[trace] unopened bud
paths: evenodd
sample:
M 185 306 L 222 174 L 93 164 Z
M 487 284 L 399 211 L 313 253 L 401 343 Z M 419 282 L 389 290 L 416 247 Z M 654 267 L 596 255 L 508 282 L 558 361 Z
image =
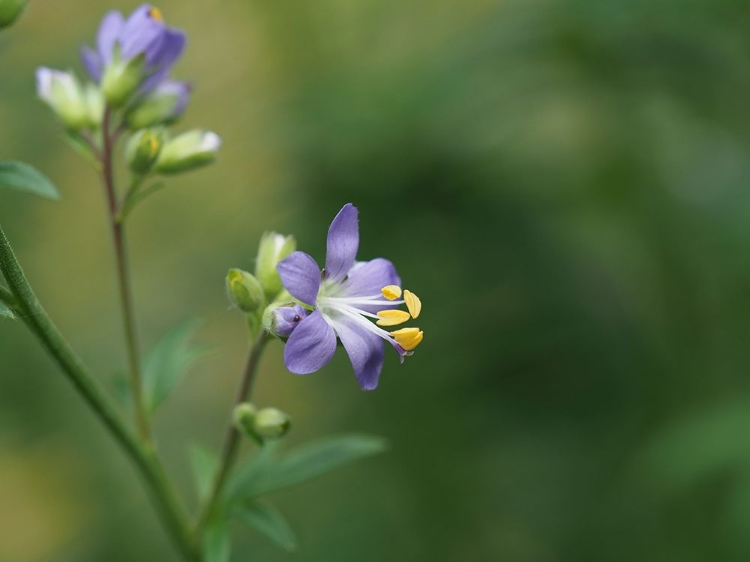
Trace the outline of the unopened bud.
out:
M 8 27 L 14 23 L 26 7 L 28 0 L 0 0 L 0 29 Z
M 291 303 L 282 305 L 272 305 L 268 307 L 264 313 L 263 322 L 263 326 L 273 335 L 283 338 L 289 337 L 297 326 L 310 312 L 298 304 Z
M 242 311 L 248 313 L 258 312 L 263 305 L 265 299 L 263 289 L 258 280 L 251 274 L 239 269 L 231 269 L 228 273 L 226 281 L 229 295 L 234 304 Z
M 36 76 L 38 96 L 49 105 L 67 128 L 74 131 L 79 131 L 87 127 L 90 123 L 90 119 L 86 101 L 80 84 L 72 72 L 65 72 L 42 67 L 37 70 Z
M 267 296 L 271 299 L 280 292 L 283 287 L 277 268 L 278 263 L 296 250 L 296 239 L 292 236 L 287 236 L 273 232 L 265 232 L 259 244 L 256 266 L 256 276 L 264 288 Z
M 233 415 L 233 421 L 236 428 L 243 433 L 254 438 L 253 431 L 253 425 L 257 409 L 252 403 L 241 403 L 234 408 Z
M 105 107 L 104 98 L 100 89 L 94 83 L 87 83 L 83 89 L 83 96 L 86 106 L 88 117 L 88 123 L 92 128 L 97 129 L 101 126 Z
M 260 410 L 255 414 L 253 424 L 253 433 L 262 440 L 267 439 L 277 439 L 282 437 L 287 434 L 291 427 L 291 419 L 289 415 L 282 411 L 275 408 L 265 408 Z
M 117 108 L 123 107 L 129 101 L 139 88 L 145 76 L 145 55 L 141 54 L 126 61 L 122 60 L 119 49 L 115 48 L 112 59 L 104 70 L 101 83 L 102 91 L 106 100 L 112 107 Z
M 205 165 L 214 161 L 222 142 L 220 137 L 215 132 L 199 130 L 194 130 L 178 136 L 168 141 L 164 147 L 154 170 L 162 174 L 173 174 L 191 170 Z
M 189 83 L 170 80 L 165 80 L 152 91 L 138 101 L 132 108 L 128 110 L 125 118 L 130 130 L 136 130 L 157 125 L 174 123 L 184 111 L 189 101 L 190 87 Z
M 158 158 L 163 145 L 164 135 L 163 131 L 156 129 L 147 129 L 138 132 L 129 139 L 125 149 L 125 158 L 131 170 L 136 174 L 143 175 L 149 172 Z

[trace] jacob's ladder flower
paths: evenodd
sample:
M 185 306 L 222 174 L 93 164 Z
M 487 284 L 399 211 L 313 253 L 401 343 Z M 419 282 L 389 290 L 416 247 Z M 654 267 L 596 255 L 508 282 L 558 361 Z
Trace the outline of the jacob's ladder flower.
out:
M 285 364 L 292 373 L 301 374 L 313 373 L 327 364 L 336 350 L 338 337 L 348 354 L 360 386 L 367 391 L 377 387 L 384 361 L 384 343 L 389 344 L 401 358 L 411 354 L 423 339 L 423 333 L 419 328 L 409 327 L 391 331 L 385 329 L 418 317 L 421 311 L 421 301 L 410 291 L 402 291 L 400 279 L 392 263 L 385 259 L 379 258 L 364 262 L 355 262 L 359 244 L 358 211 L 352 204 L 346 204 L 334 219 L 328 231 L 326 265 L 322 272 L 314 259 L 306 253 L 296 251 L 279 263 L 278 270 L 284 286 L 293 297 L 314 310 L 301 320 L 291 332 L 284 351 Z M 407 310 L 401 310 L 398 306 L 406 304 Z

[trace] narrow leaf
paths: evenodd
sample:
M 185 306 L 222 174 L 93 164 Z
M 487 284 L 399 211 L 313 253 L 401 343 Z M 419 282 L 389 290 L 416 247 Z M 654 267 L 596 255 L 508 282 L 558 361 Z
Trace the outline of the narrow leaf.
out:
M 193 445 L 190 449 L 190 457 L 198 499 L 202 502 L 207 498 L 211 490 L 215 476 L 219 466 L 219 459 L 213 452 L 199 445 Z
M 358 435 L 331 438 L 299 448 L 282 456 L 278 460 L 266 461 L 262 464 L 253 463 L 244 470 L 240 470 L 229 488 L 231 497 L 235 499 L 244 498 L 255 498 L 271 492 L 305 482 L 356 460 L 382 452 L 387 449 L 387 442 L 381 437 Z
M 258 502 L 239 504 L 232 513 L 234 517 L 250 526 L 267 537 L 277 545 L 286 550 L 292 552 L 297 549 L 297 540 L 293 530 L 281 513 L 269 504 Z
M 203 552 L 205 562 L 229 562 L 231 553 L 231 543 L 229 530 L 225 521 L 216 522 L 209 527 L 206 531 L 203 542 Z
M 130 383 L 129 379 L 124 374 L 118 373 L 115 377 L 113 382 L 114 382 L 113 388 L 115 397 L 122 407 L 127 411 L 131 411 L 133 407 L 132 395 Z
M 60 198 L 59 193 L 49 179 L 34 168 L 24 163 L 12 161 L 0 161 L 0 188 L 14 189 L 31 193 L 47 198 L 55 200 Z
M 189 321 L 178 326 L 163 337 L 150 352 L 144 361 L 144 376 L 143 381 L 146 403 L 151 414 L 166 399 L 171 391 L 181 380 L 193 362 L 208 351 L 207 346 L 191 346 L 190 341 L 199 327 L 200 323 L 195 321 Z
M 7 318 L 13 319 L 16 317 L 15 316 L 12 310 L 5 305 L 6 304 L 1 301 L 0 302 L 0 318 L 4 317 Z

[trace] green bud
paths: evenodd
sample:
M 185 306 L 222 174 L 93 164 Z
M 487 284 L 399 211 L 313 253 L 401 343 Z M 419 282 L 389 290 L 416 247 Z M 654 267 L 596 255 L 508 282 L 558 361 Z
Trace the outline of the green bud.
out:
M 194 130 L 173 138 L 166 143 L 156 164 L 155 170 L 162 174 L 173 174 L 191 170 L 213 162 L 222 142 L 220 137 L 215 132 L 199 130 Z
M 146 95 L 138 100 L 136 104 L 128 109 L 125 118 L 126 123 L 131 130 L 136 130 L 164 124 L 170 124 L 176 121 L 184 111 L 187 105 L 190 93 L 190 85 L 185 82 L 166 80 Z
M 283 288 L 281 280 L 277 270 L 278 263 L 296 250 L 296 239 L 292 236 L 286 236 L 273 232 L 266 232 L 262 237 L 259 245 L 255 272 L 269 299 L 273 299 Z
M 253 433 L 262 440 L 267 439 L 277 439 L 282 437 L 287 434 L 291 427 L 291 420 L 290 416 L 282 411 L 275 408 L 265 408 L 256 412 L 253 421 Z
M 254 421 L 257 409 L 252 403 L 241 403 L 234 408 L 233 415 L 233 421 L 236 428 L 246 435 L 255 439 L 254 430 Z
M 51 107 L 58 117 L 69 130 L 79 131 L 89 126 L 91 121 L 87 104 L 83 90 L 78 80 L 72 72 L 66 72 L 42 67 L 37 70 L 37 92 L 40 98 Z
M 117 108 L 123 107 L 135 93 L 143 81 L 145 70 L 145 55 L 141 54 L 125 62 L 121 60 L 120 55 L 116 49 L 110 64 L 105 68 L 101 83 L 102 91 L 106 100 L 112 107 Z
M 228 273 L 226 281 L 229 295 L 233 303 L 242 311 L 248 313 L 254 313 L 259 311 L 264 304 L 265 299 L 263 288 L 255 276 L 239 269 L 231 269 Z
M 157 129 L 145 129 L 133 135 L 129 140 L 125 148 L 125 155 L 126 161 L 133 172 L 139 175 L 145 175 L 151 170 L 159 155 L 163 146 L 165 133 L 161 130 Z
M 8 27 L 16 21 L 25 8 L 29 0 L 0 0 L 0 29 Z
M 86 106 L 89 124 L 92 128 L 96 129 L 100 128 L 102 121 L 105 105 L 104 99 L 101 91 L 94 83 L 87 83 L 83 89 L 83 96 Z

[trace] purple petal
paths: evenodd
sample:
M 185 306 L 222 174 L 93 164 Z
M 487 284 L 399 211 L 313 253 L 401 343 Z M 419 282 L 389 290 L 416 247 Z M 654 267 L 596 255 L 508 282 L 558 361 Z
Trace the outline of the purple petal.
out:
M 378 386 L 378 382 L 384 361 L 384 341 L 377 335 L 347 318 L 335 320 L 334 328 L 348 354 L 358 381 L 363 390 L 373 390 Z
M 381 258 L 377 258 L 369 261 L 356 263 L 349 272 L 348 278 L 343 284 L 342 295 L 347 297 L 380 295 L 382 288 L 388 285 L 401 285 L 401 281 L 392 263 L 388 260 Z M 389 308 L 393 308 L 393 305 L 358 305 L 359 308 L 367 312 L 374 313 Z
M 186 44 L 186 36 L 184 32 L 172 29 L 166 29 L 163 40 L 153 62 L 161 71 L 169 68 L 175 63 L 182 53 Z
M 284 286 L 291 295 L 303 303 L 310 305 L 315 305 L 321 281 L 321 273 L 317 262 L 310 256 L 303 252 L 295 251 L 277 265 L 277 270 Z
M 299 324 L 308 315 L 308 311 L 299 305 L 295 304 L 291 306 L 280 306 L 274 309 L 272 315 L 272 331 L 274 335 L 281 337 L 289 337 Z
M 152 8 L 148 5 L 143 5 L 130 16 L 123 26 L 119 37 L 122 48 L 123 59 L 127 61 L 141 54 L 145 54 L 147 66 L 151 66 L 154 62 L 161 49 L 165 36 L 165 26 L 163 22 L 151 16 Z
M 88 74 L 97 84 L 101 79 L 103 71 L 103 64 L 102 59 L 99 53 L 93 49 L 87 46 L 83 46 L 80 51 L 81 60 Z
M 327 278 L 337 281 L 342 280 L 347 274 L 354 263 L 358 249 L 359 242 L 358 211 L 352 204 L 346 204 L 334 219 L 329 229 L 327 243 L 326 267 L 325 272 Z
M 335 352 L 337 343 L 335 333 L 332 327 L 328 324 L 319 311 L 315 311 L 301 322 L 292 333 L 284 348 L 284 358 L 287 369 L 294 374 L 309 374 L 318 370 L 328 363 Z
M 97 48 L 104 65 L 107 65 L 111 60 L 115 43 L 118 39 L 124 24 L 124 19 L 122 14 L 117 11 L 110 11 L 103 18 L 97 33 Z

